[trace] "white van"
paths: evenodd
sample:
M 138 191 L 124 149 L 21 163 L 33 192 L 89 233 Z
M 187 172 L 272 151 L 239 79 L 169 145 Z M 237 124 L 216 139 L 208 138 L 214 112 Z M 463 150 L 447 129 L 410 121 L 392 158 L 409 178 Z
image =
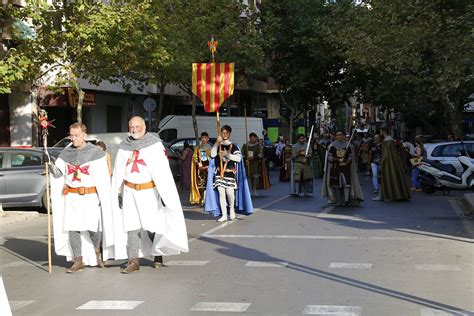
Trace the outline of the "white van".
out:
M 195 136 L 192 120 L 192 116 L 184 116 L 168 115 L 161 120 L 159 126 L 159 137 L 165 142 L 170 142 L 175 139 L 180 138 L 194 138 Z M 247 117 L 247 130 L 245 127 L 245 117 L 220 117 L 220 126 L 229 125 L 232 129 L 231 140 L 239 146 L 241 146 L 247 142 L 248 135 L 252 132 L 256 133 L 259 138 L 263 137 L 263 122 L 261 118 Z M 207 132 L 210 138 L 217 138 L 217 133 L 216 116 L 196 116 L 196 118 L 198 129 L 198 136 L 203 132 Z

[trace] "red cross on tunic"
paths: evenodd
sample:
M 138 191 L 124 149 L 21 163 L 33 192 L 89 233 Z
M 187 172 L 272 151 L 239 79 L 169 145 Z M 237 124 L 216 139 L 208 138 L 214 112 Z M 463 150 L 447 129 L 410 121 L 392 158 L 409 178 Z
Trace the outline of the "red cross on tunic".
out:
M 89 166 L 86 166 L 80 167 L 80 165 L 75 165 L 67 164 L 68 174 L 73 174 L 73 175 L 72 181 L 77 181 L 81 182 L 80 175 L 82 174 L 89 175 L 88 168 L 89 170 Z
M 127 162 L 127 166 L 131 163 L 133 163 L 131 170 L 131 173 L 135 172 L 140 173 L 138 166 L 138 164 L 140 164 L 146 166 L 146 164 L 143 159 L 138 159 L 139 157 L 139 152 L 140 151 L 137 150 L 133 151 L 132 155 L 128 161 Z

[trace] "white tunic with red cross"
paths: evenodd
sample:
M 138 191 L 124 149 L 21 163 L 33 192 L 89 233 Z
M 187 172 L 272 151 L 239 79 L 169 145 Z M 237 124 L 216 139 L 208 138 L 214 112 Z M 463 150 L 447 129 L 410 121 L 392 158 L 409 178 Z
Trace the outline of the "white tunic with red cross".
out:
M 146 245 L 142 236 L 142 255 L 166 255 L 177 254 L 182 251 L 188 252 L 187 234 L 180 200 L 162 143 L 160 141 L 147 147 L 135 151 L 119 149 L 115 161 L 112 182 L 112 187 L 115 194 L 122 194 L 123 206 L 119 213 L 122 220 L 119 222 L 115 221 L 116 229 L 116 258 L 127 258 L 126 245 L 126 232 L 139 229 L 156 233 L 153 244 Z M 155 187 L 147 189 L 137 190 L 124 185 L 125 181 L 135 184 L 142 184 L 154 181 Z

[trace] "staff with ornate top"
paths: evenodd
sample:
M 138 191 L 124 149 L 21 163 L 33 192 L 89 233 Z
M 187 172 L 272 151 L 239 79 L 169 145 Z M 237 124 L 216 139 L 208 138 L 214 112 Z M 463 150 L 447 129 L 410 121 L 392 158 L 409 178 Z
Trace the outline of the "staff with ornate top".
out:
M 39 124 L 41 127 L 41 131 L 43 143 L 45 154 L 47 158 L 47 163 L 45 163 L 46 187 L 46 201 L 48 224 L 48 272 L 51 273 L 52 271 L 52 264 L 51 241 L 51 213 L 50 198 L 49 175 L 49 165 L 51 161 L 47 147 L 48 129 L 50 126 L 53 127 L 52 122 L 48 120 L 48 116 L 46 111 L 43 108 L 39 113 Z

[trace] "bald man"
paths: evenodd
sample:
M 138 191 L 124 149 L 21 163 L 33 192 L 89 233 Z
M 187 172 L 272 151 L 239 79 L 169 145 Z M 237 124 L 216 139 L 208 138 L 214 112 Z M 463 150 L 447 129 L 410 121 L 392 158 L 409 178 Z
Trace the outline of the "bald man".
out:
M 129 136 L 121 143 L 115 161 L 112 182 L 113 193 L 118 197 L 117 201 L 122 201 L 117 205 L 114 219 L 116 232 L 115 259 L 123 259 L 128 258 L 128 264 L 120 271 L 125 274 L 129 274 L 140 269 L 139 257 L 155 256 L 154 268 L 160 267 L 162 256 L 172 255 L 188 251 L 187 235 L 182 207 L 163 144 L 158 135 L 146 132 L 146 126 L 143 118 L 136 116 L 129 121 Z

